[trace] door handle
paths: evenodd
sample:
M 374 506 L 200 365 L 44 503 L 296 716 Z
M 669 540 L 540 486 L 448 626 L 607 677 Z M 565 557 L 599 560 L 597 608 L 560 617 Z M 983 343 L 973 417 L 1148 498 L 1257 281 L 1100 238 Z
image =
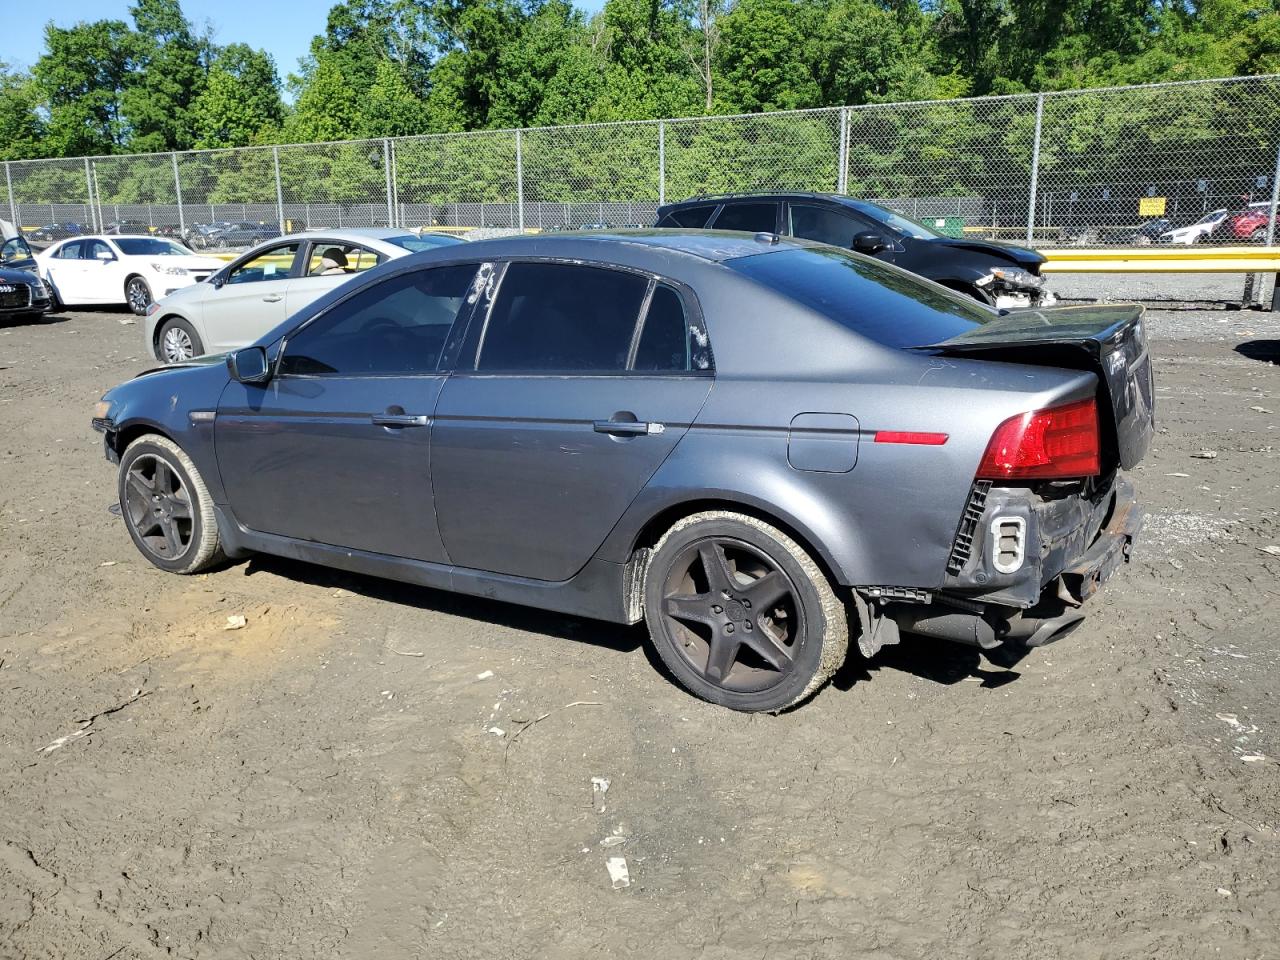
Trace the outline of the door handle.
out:
M 397 414 L 383 413 L 385 414 L 373 414 L 370 419 L 374 425 L 399 428 L 425 426 L 429 425 L 429 417 L 425 415 Z
M 595 432 L 624 436 L 644 435 L 650 433 L 650 424 L 645 422 L 610 420 L 597 420 L 592 423 Z
M 278 294 L 272 294 L 263 297 L 262 299 L 264 302 L 273 303 L 278 302 L 283 298 Z

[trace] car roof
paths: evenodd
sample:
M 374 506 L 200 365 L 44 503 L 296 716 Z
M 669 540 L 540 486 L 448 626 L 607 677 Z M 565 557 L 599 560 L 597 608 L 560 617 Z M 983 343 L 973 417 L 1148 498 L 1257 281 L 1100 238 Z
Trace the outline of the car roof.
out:
M 755 234 L 735 231 L 648 228 L 644 229 L 549 233 L 532 236 L 502 237 L 476 241 L 467 245 L 466 257 L 482 257 L 488 253 L 498 256 L 563 256 L 568 258 L 605 253 L 614 245 L 624 245 L 628 248 L 646 250 L 665 255 L 676 254 L 714 263 L 780 250 L 821 246 L 810 241 L 764 233 Z
M 765 191 L 699 195 L 682 200 L 664 204 L 662 209 L 681 207 L 689 205 L 716 204 L 736 200 L 748 201 L 755 200 L 763 202 L 791 199 L 823 200 L 840 203 L 859 200 L 859 198 L 847 196 L 841 194 L 801 191 L 787 191 Z
M 318 228 L 300 232 L 287 234 L 289 238 L 313 239 L 317 238 L 330 239 L 350 240 L 354 241 L 372 239 L 380 239 L 413 235 L 414 231 L 408 228 L 380 227 L 346 227 L 329 229 Z

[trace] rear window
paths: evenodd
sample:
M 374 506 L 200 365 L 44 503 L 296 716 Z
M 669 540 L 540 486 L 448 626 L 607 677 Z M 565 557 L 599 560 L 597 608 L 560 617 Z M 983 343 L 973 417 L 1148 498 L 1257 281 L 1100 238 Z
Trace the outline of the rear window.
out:
M 665 228 L 673 228 L 677 227 L 699 229 L 705 226 L 716 205 L 712 204 L 692 207 L 675 210 L 664 216 L 656 226 Z
M 776 291 L 833 320 L 844 327 L 885 346 L 902 349 L 938 343 L 996 319 L 999 314 L 973 300 L 876 261 L 832 248 L 810 248 L 775 252 L 727 261 L 727 265 L 737 272 Z
M 465 242 L 460 238 L 445 234 L 425 234 L 421 235 L 407 235 L 384 238 L 384 242 L 400 247 L 414 253 L 430 250 L 443 246 L 458 244 Z

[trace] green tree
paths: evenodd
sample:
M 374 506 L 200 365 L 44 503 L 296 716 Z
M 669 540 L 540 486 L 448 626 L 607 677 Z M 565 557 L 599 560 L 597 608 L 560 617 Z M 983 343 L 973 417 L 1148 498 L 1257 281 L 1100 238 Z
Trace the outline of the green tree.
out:
M 213 148 L 225 146 L 243 146 L 271 139 L 283 121 L 283 107 L 280 95 L 280 83 L 273 60 L 268 54 L 243 44 L 231 44 L 218 52 L 209 72 L 204 89 L 194 102 L 191 109 L 195 146 L 201 148 Z
M 813 0 L 742 0 L 724 20 L 719 50 L 722 95 L 719 102 L 730 112 L 749 112 L 792 109 L 820 103 L 821 89 L 811 70 L 817 53 L 816 40 L 823 12 L 821 5 Z
M 133 67 L 134 40 L 129 27 L 124 21 L 105 20 L 60 28 L 51 23 L 45 27 L 45 53 L 38 58 L 32 72 L 48 115 L 47 130 L 48 152 L 55 157 L 113 153 L 127 142 L 129 129 L 122 106 L 122 93 Z
M 195 139 L 190 111 L 205 82 L 206 65 L 202 61 L 202 48 L 183 12 L 179 0 L 135 0 L 130 12 L 136 28 L 131 37 L 131 70 L 124 83 L 121 95 L 121 110 L 128 127 L 128 146 L 131 151 L 145 152 L 189 148 Z
M 41 156 L 44 149 L 43 139 L 45 135 L 44 124 L 38 112 L 38 92 L 30 76 L 11 71 L 6 64 L 0 61 L 0 160 L 23 159 Z

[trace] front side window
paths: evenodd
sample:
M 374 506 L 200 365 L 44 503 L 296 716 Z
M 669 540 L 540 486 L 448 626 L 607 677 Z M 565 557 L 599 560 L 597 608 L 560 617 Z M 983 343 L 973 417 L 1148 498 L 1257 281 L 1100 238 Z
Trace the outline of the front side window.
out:
M 367 288 L 341 302 L 287 339 L 279 369 L 282 374 L 307 375 L 409 375 L 435 372 L 451 326 L 461 311 L 477 265 L 461 264 L 403 273 Z
M 777 204 L 773 202 L 727 203 L 716 219 L 713 226 L 718 230 L 733 230 L 757 233 L 762 232 L 773 233 L 777 228 Z
M 688 316 L 680 296 L 673 288 L 660 284 L 655 289 L 644 318 L 632 366 L 635 371 L 660 372 L 706 371 L 712 367 L 706 332 L 700 323 L 693 322 Z
M 848 215 L 825 206 L 793 204 L 790 206 L 791 218 L 791 232 L 793 236 L 828 244 L 846 249 L 852 249 L 854 235 L 868 228 Z
M 690 207 L 676 210 L 665 215 L 656 226 L 666 228 L 685 228 L 700 229 L 705 227 L 716 206 L 715 204 Z
M 518 262 L 509 265 L 502 279 L 480 345 L 476 369 L 484 371 L 620 373 L 626 369 L 632 339 L 648 284 L 647 278 L 621 271 L 573 264 Z
M 286 279 L 290 276 L 294 262 L 300 248 L 300 243 L 291 243 L 273 247 L 248 260 L 230 272 L 226 280 L 227 284 L 245 283 Z
M 354 274 L 372 268 L 382 260 L 377 254 L 354 244 L 335 243 L 322 241 L 312 245 L 306 273 L 307 276 L 338 276 Z

